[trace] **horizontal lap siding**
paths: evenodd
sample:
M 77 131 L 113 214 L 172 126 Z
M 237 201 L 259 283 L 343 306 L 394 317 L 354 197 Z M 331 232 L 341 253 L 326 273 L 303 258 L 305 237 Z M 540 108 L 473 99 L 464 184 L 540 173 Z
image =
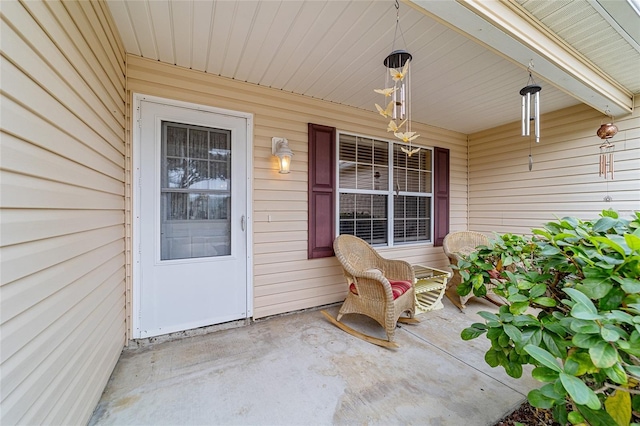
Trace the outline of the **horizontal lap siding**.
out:
M 612 208 L 627 217 L 635 210 L 640 210 L 640 113 L 614 121 L 620 132 L 610 140 L 615 146 L 614 162 L 615 168 L 614 180 L 598 176 L 599 147 L 603 142 L 595 133 L 606 117 L 587 106 L 581 105 L 541 116 L 541 139 L 539 144 L 532 143 L 533 171 L 528 171 L 529 138 L 520 136 L 520 122 L 470 135 L 469 149 L 469 228 L 481 232 L 510 232 L 524 234 L 558 217 L 573 216 L 584 220 L 596 218 L 602 210 Z M 603 200 L 607 194 L 613 199 L 610 203 Z
M 313 123 L 335 127 L 339 130 L 388 139 L 391 135 L 385 131 L 387 122 L 377 114 L 271 89 L 165 64 L 129 55 L 127 59 L 128 100 L 135 93 L 157 96 L 254 114 L 253 161 L 253 209 L 254 317 L 258 318 L 339 301 L 345 297 L 346 289 L 341 270 L 335 258 L 307 260 L 308 168 L 307 123 Z M 452 200 L 451 204 L 452 228 L 466 229 L 467 178 L 466 173 L 466 135 L 414 123 L 414 129 L 423 135 L 420 139 L 422 143 L 451 149 Z M 440 246 L 423 245 L 382 251 L 385 256 L 406 259 L 415 263 L 422 262 L 442 267 L 448 264 Z M 289 175 L 278 174 L 276 158 L 271 155 L 271 139 L 275 136 L 287 138 L 294 154 Z
M 0 202 L 0 251 L 2 270 L 0 274 L 1 394 L 1 424 L 82 424 L 88 421 L 126 341 L 125 288 L 125 151 L 124 52 L 104 2 L 14 1 L 1 1 L 2 92 L 0 180 L 2 187 Z

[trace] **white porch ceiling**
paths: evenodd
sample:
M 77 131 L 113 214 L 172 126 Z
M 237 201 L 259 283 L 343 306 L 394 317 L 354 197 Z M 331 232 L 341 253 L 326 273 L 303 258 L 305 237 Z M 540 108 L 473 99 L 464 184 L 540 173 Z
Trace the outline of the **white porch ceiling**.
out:
M 234 79 L 373 111 L 375 102 L 382 102 L 372 89 L 383 87 L 386 70 L 381 61 L 391 52 L 396 17 L 394 1 L 317 1 L 106 0 L 128 53 Z M 412 70 L 413 120 L 468 134 L 520 119 L 520 88 L 527 84 L 527 60 L 522 61 L 474 33 L 475 28 L 449 22 L 436 12 L 424 10 L 436 5 L 457 9 L 463 4 L 452 0 L 400 3 L 400 24 L 406 43 L 403 47 L 413 54 Z M 633 27 L 640 28 L 640 16 L 624 14 L 626 20 L 612 17 L 596 0 L 552 1 L 518 0 L 504 3 L 520 11 L 529 21 L 554 34 L 568 50 L 567 55 L 587 67 L 586 76 L 569 69 L 525 42 L 517 47 L 520 58 L 540 58 L 539 64 L 534 60 L 534 78 L 543 87 L 541 113 L 545 113 L 584 102 L 602 111 L 607 107 L 617 116 L 629 112 L 630 98 L 640 92 L 640 51 Z

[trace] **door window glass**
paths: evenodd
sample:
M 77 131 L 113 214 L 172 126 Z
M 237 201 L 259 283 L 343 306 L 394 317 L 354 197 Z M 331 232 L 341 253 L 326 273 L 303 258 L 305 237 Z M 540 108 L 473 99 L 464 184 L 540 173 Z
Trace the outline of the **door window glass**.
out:
M 170 260 L 231 255 L 231 134 L 229 130 L 210 128 L 171 122 L 162 122 L 162 174 L 160 191 L 161 195 L 161 237 L 161 260 Z

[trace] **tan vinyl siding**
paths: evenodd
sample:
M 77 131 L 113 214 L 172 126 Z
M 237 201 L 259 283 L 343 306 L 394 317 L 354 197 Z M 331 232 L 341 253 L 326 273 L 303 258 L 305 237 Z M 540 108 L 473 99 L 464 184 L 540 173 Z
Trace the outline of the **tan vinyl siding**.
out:
M 0 201 L 0 335 L 1 424 L 82 424 L 88 421 L 126 341 L 125 290 L 125 199 L 124 150 L 125 101 L 124 50 L 106 7 L 103 2 L 1 1 L 1 135 L 0 178 L 2 185 Z
M 254 318 L 340 301 L 345 297 L 346 289 L 341 270 L 335 258 L 307 260 L 308 166 L 307 128 L 308 122 L 335 127 L 339 130 L 388 139 L 391 135 L 386 132 L 386 121 L 377 114 L 314 99 L 165 64 L 129 55 L 127 59 L 128 101 L 136 93 L 157 96 L 254 114 L 253 179 L 253 240 Z M 467 148 L 466 135 L 414 123 L 414 129 L 423 135 L 420 142 L 428 146 L 439 146 L 451 149 L 451 170 L 452 184 L 451 203 L 452 229 L 466 229 L 467 178 L 466 174 Z M 441 248 L 431 244 L 382 250 L 385 256 L 444 267 L 448 264 Z M 289 176 L 277 173 L 276 159 L 271 154 L 271 139 L 275 136 L 287 138 L 294 155 Z
M 614 180 L 598 176 L 599 147 L 603 141 L 596 135 L 596 131 L 607 118 L 584 104 L 541 116 L 541 140 L 539 144 L 532 143 L 533 171 L 528 171 L 529 139 L 520 135 L 520 122 L 470 135 L 469 152 L 469 229 L 483 232 L 510 232 L 523 234 L 557 217 L 572 216 L 584 219 L 596 219 L 602 210 L 612 208 L 627 217 L 635 210 L 640 210 L 640 114 L 636 108 L 636 114 L 614 121 L 620 132 L 610 140 L 615 146 L 615 167 Z M 613 199 L 610 203 L 603 200 L 607 194 Z

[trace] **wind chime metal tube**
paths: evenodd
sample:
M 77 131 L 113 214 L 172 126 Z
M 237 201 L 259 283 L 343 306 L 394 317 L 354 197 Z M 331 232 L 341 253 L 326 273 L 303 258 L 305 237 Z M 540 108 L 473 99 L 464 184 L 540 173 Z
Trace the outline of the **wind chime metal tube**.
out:
M 522 97 L 522 136 L 530 136 L 530 122 L 534 121 L 534 128 L 535 142 L 539 144 L 540 138 L 540 125 L 539 121 L 540 109 L 540 96 L 541 86 L 534 84 L 526 86 L 519 91 Z M 531 100 L 533 94 L 534 95 L 533 117 L 532 115 Z
M 409 71 L 408 66 L 412 59 L 412 55 L 404 50 L 395 50 L 388 55 L 384 60 L 384 64 L 391 72 L 387 74 L 386 83 L 386 87 L 392 86 L 397 87 L 393 92 L 392 97 L 393 106 L 392 117 L 395 120 L 403 120 L 408 117 L 407 105 L 409 102 Z M 402 78 L 398 78 L 397 82 L 390 82 L 392 74 L 402 75 Z
M 535 116 L 534 127 L 536 135 L 536 143 L 540 143 L 540 92 L 539 89 L 536 93 L 536 98 L 534 102 L 536 106 Z
M 527 122 L 526 115 L 526 99 L 523 95 L 521 98 L 521 135 L 525 136 L 527 131 L 527 125 L 526 127 Z
M 406 115 L 406 103 L 405 86 L 405 82 L 403 79 L 400 90 L 401 96 L 400 115 L 400 119 L 404 119 Z M 406 75 L 405 79 L 405 81 L 407 77 Z
M 610 123 L 602 124 L 597 132 L 598 137 L 606 141 L 600 145 L 599 168 L 599 176 L 603 176 L 606 180 L 610 176 L 613 181 L 614 177 L 614 153 L 615 147 L 609 140 L 618 133 L 618 129 L 613 122 Z
M 611 179 L 614 180 L 614 145 L 607 141 L 600 146 L 600 157 L 599 176 L 603 176 L 606 180 L 610 174 Z

